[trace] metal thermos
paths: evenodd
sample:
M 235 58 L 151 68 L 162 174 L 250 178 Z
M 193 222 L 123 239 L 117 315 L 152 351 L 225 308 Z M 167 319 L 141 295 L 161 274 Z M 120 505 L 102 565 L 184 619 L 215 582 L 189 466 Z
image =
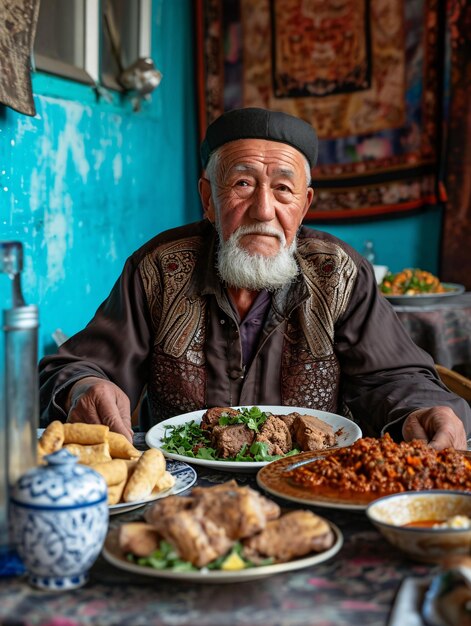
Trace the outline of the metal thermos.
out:
M 5 554 L 12 548 L 11 537 L 9 530 L 9 495 L 11 488 L 20 476 L 36 464 L 37 430 L 39 423 L 39 413 L 37 361 L 38 310 L 36 306 L 26 306 L 21 289 L 21 274 L 23 267 L 23 248 L 19 241 L 0 242 L 0 273 L 8 276 L 11 281 L 11 308 L 3 309 L 3 346 L 4 356 L 0 379 L 2 386 L 2 403 L 0 407 L 0 550 Z

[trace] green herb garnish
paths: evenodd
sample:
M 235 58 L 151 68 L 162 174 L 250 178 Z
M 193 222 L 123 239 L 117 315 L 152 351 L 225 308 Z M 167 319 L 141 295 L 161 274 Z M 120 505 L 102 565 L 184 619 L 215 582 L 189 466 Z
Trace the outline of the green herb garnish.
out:
M 159 548 L 146 557 L 137 557 L 130 553 L 126 555 L 127 560 L 142 566 L 147 566 L 156 569 L 165 569 L 175 571 L 197 571 L 197 568 L 193 566 L 190 562 L 182 560 L 177 553 L 172 545 L 166 541 L 162 540 L 159 545 Z
M 223 415 L 219 420 L 219 424 L 224 426 L 225 425 L 244 424 L 250 429 L 259 432 L 260 428 L 268 418 L 269 414 L 262 411 L 257 407 L 243 409 L 238 415 Z
M 211 445 L 208 432 L 200 427 L 195 421 L 193 420 L 179 425 L 165 425 L 165 433 L 162 439 L 162 447 L 165 451 L 193 458 L 211 460 L 245 462 L 268 462 L 299 453 L 300 449 L 294 449 L 285 455 L 268 455 L 268 444 L 264 442 L 255 442 L 248 448 L 247 444 L 243 445 L 241 449 L 235 457 L 223 458 L 218 456 L 217 451 Z M 241 409 L 239 415 L 222 415 L 219 420 L 219 424 L 223 426 L 238 424 L 246 425 L 250 429 L 258 433 L 270 414 L 262 411 L 257 407 Z
M 164 569 L 167 570 L 184 572 L 185 571 L 200 571 L 198 567 L 193 566 L 190 562 L 182 560 L 178 555 L 173 546 L 164 540 L 159 543 L 159 548 L 146 557 L 137 557 L 130 553 L 126 554 L 126 559 L 130 562 L 135 563 L 141 566 L 151 567 L 160 570 Z M 258 563 L 255 563 L 246 558 L 243 553 L 243 547 L 240 542 L 236 542 L 228 553 L 216 559 L 204 567 L 210 570 L 221 570 L 223 564 L 232 554 L 236 554 L 241 558 L 244 563 L 244 569 L 272 564 L 274 562 L 273 558 L 268 558 Z

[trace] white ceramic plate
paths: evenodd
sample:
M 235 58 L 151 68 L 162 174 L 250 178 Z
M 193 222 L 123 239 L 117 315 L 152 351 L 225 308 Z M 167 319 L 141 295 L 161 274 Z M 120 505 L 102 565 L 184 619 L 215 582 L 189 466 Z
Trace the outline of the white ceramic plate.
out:
M 156 500 L 172 495 L 176 495 L 193 486 L 196 481 L 197 475 L 194 469 L 184 462 L 173 460 L 166 460 L 167 471 L 175 477 L 175 483 L 172 488 L 159 492 L 154 493 L 146 499 L 138 502 L 121 503 L 109 506 L 109 512 L 110 516 L 127 512 L 145 505 Z
M 336 554 L 343 545 L 343 537 L 340 530 L 333 524 L 329 522 L 335 536 L 335 541 L 332 547 L 325 551 L 284 563 L 255 567 L 236 571 L 204 570 L 179 572 L 165 569 L 159 570 L 151 567 L 138 565 L 127 560 L 118 545 L 118 529 L 109 530 L 102 552 L 105 559 L 116 567 L 135 574 L 161 578 L 166 578 L 199 583 L 223 583 L 242 582 L 313 566 L 322 563 Z
M 447 291 L 443 293 L 429 293 L 410 295 L 397 295 L 383 294 L 391 304 L 399 306 L 421 306 L 438 303 L 451 296 L 461 295 L 466 290 L 463 285 L 452 283 L 442 283 Z
M 160 449 L 166 457 L 218 470 L 239 472 L 248 471 L 256 471 L 265 466 L 269 462 L 216 461 L 190 457 L 168 452 L 162 448 L 165 434 L 165 426 L 180 425 L 192 420 L 199 425 L 207 409 L 190 412 L 170 418 L 152 427 L 146 434 L 146 442 L 148 446 Z M 263 411 L 281 415 L 294 412 L 314 416 L 331 425 L 337 436 L 337 447 L 344 447 L 352 444 L 363 435 L 359 426 L 351 420 L 339 415 L 323 411 L 299 407 L 267 405 L 258 407 Z M 245 407 L 233 407 L 239 409 Z

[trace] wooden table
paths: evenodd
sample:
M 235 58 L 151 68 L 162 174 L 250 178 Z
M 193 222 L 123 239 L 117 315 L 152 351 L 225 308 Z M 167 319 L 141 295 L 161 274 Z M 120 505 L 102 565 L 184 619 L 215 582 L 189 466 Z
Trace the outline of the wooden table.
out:
M 344 535 L 344 544 L 339 553 L 324 563 L 305 569 L 250 582 L 235 584 L 198 584 L 132 575 L 114 567 L 100 557 L 92 569 L 89 583 L 80 589 L 68 592 L 44 592 L 31 588 L 24 577 L 0 579 L 0 624 L 7 626 L 112 626 L 311 626 L 386 626 L 396 594 L 404 578 L 410 576 L 425 579 L 435 572 L 435 567 L 410 562 L 387 543 L 369 522 L 363 512 L 312 507 L 314 511 L 338 525 Z M 249 473 L 229 474 L 198 469 L 198 485 L 209 486 L 235 477 L 239 484 L 255 485 L 255 476 Z M 109 518 L 112 527 L 127 521 L 139 519 L 144 509 Z

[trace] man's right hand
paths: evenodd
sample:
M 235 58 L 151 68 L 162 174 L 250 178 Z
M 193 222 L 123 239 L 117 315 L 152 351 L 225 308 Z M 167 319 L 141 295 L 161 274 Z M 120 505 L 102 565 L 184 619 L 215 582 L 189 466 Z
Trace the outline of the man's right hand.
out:
M 95 377 L 88 377 L 79 380 L 71 388 L 68 398 L 68 422 L 79 422 L 108 425 L 111 431 L 123 434 L 132 443 L 132 434 L 130 408 L 130 401 L 126 394 L 116 385 L 110 381 Z

